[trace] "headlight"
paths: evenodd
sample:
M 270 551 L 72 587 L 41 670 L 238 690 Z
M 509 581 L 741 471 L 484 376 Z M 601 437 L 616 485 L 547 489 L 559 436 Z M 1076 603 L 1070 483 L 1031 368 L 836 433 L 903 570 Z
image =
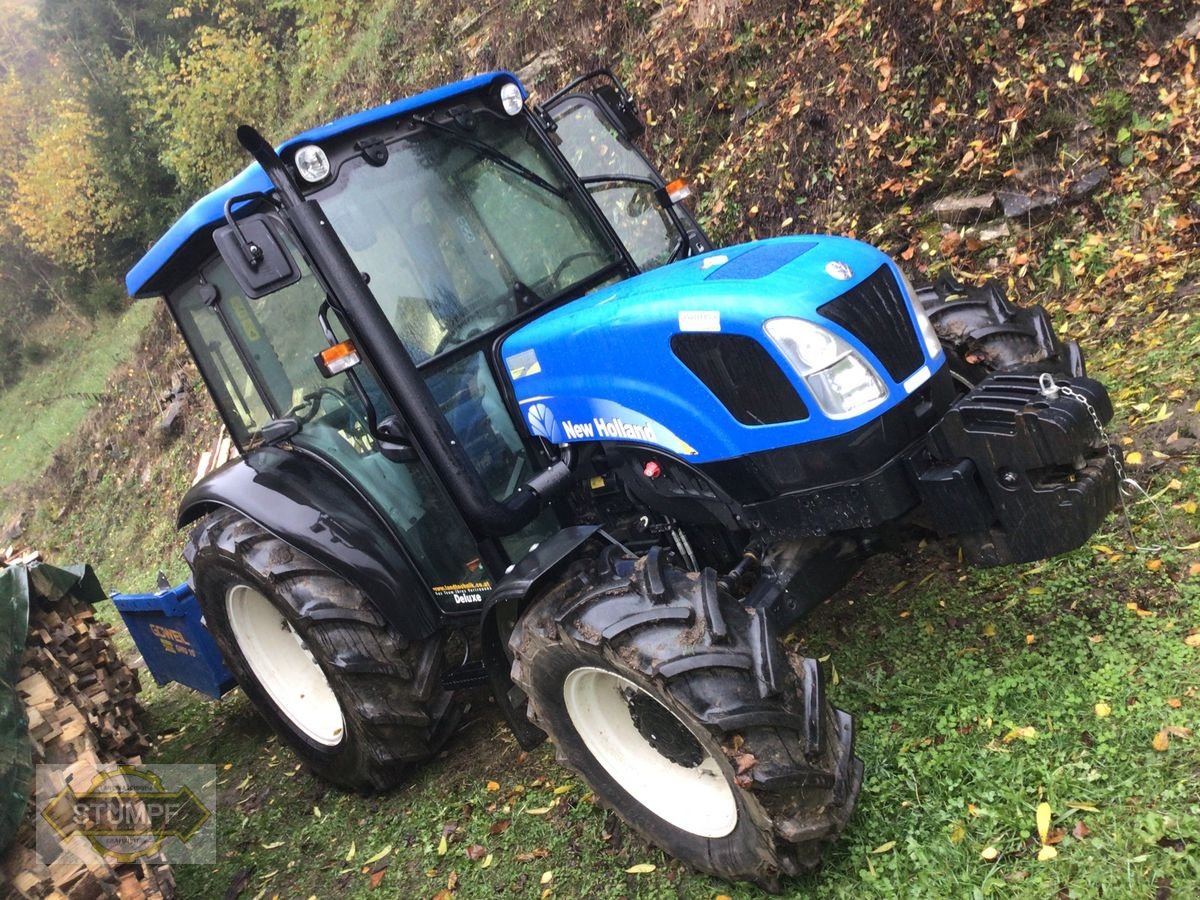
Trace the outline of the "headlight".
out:
M 931 321 L 917 297 L 917 293 L 906 274 L 897 269 L 900 273 L 914 311 L 919 331 L 930 359 L 936 359 L 942 351 L 941 342 Z
M 516 83 L 510 82 L 506 82 L 501 87 L 499 91 L 499 97 L 504 110 L 509 116 L 514 116 L 521 112 L 524 104 L 524 99 L 520 88 Z
M 305 181 L 312 183 L 316 183 L 326 178 L 330 173 L 330 166 L 328 158 L 322 148 L 316 145 L 307 145 L 297 150 L 294 157 L 294 161 L 298 172 Z
M 802 319 L 785 317 L 770 319 L 764 323 L 765 332 L 802 377 L 824 413 L 831 418 L 848 418 L 867 411 L 885 400 L 889 391 L 868 361 L 844 340 L 828 330 Z

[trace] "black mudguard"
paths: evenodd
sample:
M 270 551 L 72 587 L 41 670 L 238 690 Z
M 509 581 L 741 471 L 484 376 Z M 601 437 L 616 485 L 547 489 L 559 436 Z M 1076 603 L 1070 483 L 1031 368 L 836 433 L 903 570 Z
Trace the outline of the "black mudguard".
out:
M 191 523 L 219 506 L 230 507 L 363 590 L 385 618 L 406 640 L 428 639 L 438 629 L 439 619 L 432 596 L 392 531 L 370 504 L 343 476 L 318 457 L 298 451 L 263 447 L 250 451 L 247 456 L 221 468 L 192 487 L 182 500 L 177 522 L 179 528 Z
M 496 702 L 521 746 L 529 751 L 545 740 L 546 734 L 527 719 L 525 694 L 511 681 L 511 661 L 505 649 L 506 636 L 499 625 L 501 617 L 514 623 L 525 608 L 582 550 L 600 531 L 600 526 L 588 525 L 565 528 L 543 542 L 514 566 L 497 584 L 485 602 L 481 615 L 481 647 L 483 660 Z

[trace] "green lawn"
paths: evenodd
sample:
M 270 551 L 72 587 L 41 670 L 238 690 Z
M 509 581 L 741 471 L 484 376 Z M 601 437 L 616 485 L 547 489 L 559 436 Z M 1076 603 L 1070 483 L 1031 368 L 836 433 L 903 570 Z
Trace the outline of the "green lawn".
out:
M 1185 640 L 1200 628 L 1200 575 L 1188 575 L 1174 552 L 1153 572 L 1142 558 L 1107 561 L 1122 538 L 1114 531 L 1069 556 L 1016 570 L 973 572 L 934 550 L 907 560 L 881 559 L 809 620 L 796 649 L 827 659 L 834 701 L 857 713 L 866 780 L 857 815 L 818 875 L 789 883 L 786 897 L 1149 897 L 1165 883 L 1181 898 L 1200 893 L 1200 804 L 1196 784 L 1200 748 L 1190 734 L 1200 726 L 1200 650 Z M 411 781 L 386 796 L 367 799 L 332 790 L 303 772 L 239 693 L 211 705 L 174 686 L 149 697 L 150 725 L 166 738 L 153 759 L 160 762 L 209 761 L 218 765 L 220 864 L 176 871 L 186 897 L 219 897 L 241 872 L 252 869 L 246 896 L 372 896 L 370 875 L 386 866 L 382 886 L 394 896 L 432 896 L 453 880 L 456 897 L 531 896 L 545 875 L 558 896 L 749 898 L 761 893 L 694 874 L 645 844 L 592 802 L 586 788 L 555 764 L 549 747 L 522 756 L 486 699 L 442 759 L 414 770 Z M 1035 810 L 1042 800 L 1050 804 L 1056 859 L 1040 862 Z M 632 875 L 624 870 L 639 863 L 655 864 L 654 872 Z M 1194 497 L 1199 486 L 1193 475 L 1181 492 Z M 1165 728 L 1166 750 L 1154 748 Z
M 45 468 L 55 450 L 72 435 L 104 390 L 109 375 L 118 364 L 128 359 L 138 337 L 150 319 L 154 303 L 133 303 L 122 316 L 98 318 L 88 329 L 80 328 L 67 331 L 45 363 L 30 367 L 21 380 L 0 394 L 0 488 L 16 482 L 36 478 Z

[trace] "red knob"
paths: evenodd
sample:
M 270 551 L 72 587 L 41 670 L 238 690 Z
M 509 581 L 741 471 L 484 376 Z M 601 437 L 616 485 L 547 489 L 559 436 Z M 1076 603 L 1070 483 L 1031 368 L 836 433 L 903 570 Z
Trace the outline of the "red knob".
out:
M 643 475 L 651 480 L 659 478 L 664 473 L 661 466 L 657 461 L 651 460 L 646 462 L 643 468 Z

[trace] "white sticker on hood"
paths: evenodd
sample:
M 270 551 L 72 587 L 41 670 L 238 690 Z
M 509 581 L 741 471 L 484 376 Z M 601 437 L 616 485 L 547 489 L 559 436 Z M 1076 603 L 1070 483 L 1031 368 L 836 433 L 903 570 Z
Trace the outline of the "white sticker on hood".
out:
M 684 332 L 721 332 L 720 310 L 695 310 L 693 311 L 679 311 L 678 316 L 679 329 Z

